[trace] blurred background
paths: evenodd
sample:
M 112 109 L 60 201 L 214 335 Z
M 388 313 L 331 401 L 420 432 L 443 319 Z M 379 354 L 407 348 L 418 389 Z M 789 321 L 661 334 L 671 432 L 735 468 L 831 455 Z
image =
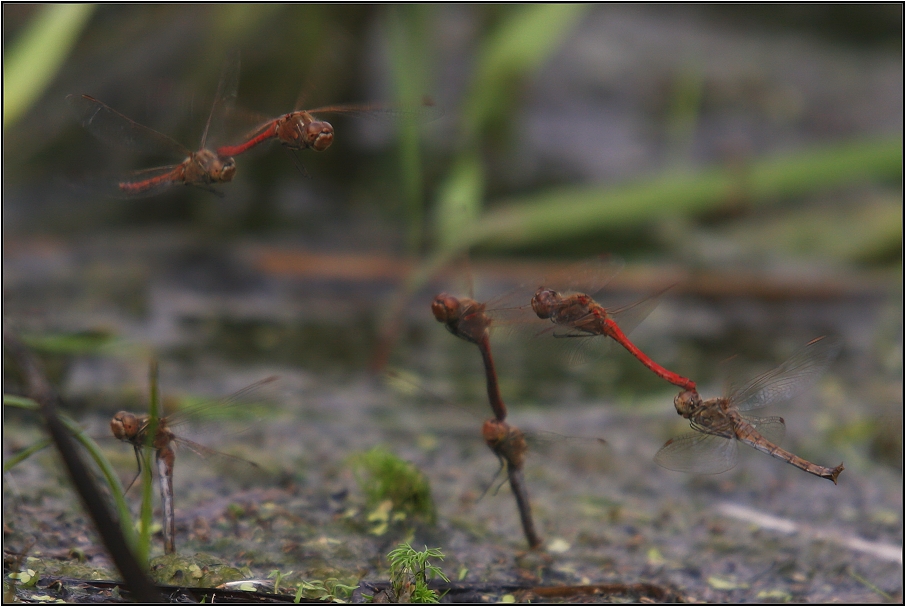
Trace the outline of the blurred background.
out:
M 827 513 L 827 522 L 880 521 L 868 534 L 879 540 L 902 544 L 902 143 L 903 119 L 902 7 L 897 5 L 761 6 L 279 6 L 4 6 L 3 259 L 5 325 L 16 328 L 43 356 L 53 381 L 76 410 L 108 412 L 143 400 L 148 355 L 160 357 L 164 389 L 220 396 L 273 372 L 286 380 L 280 408 L 321 426 L 319 439 L 350 450 L 349 433 L 387 441 L 371 412 L 375 391 L 369 372 L 388 363 L 417 373 L 448 398 L 481 400 L 484 383 L 474 347 L 451 337 L 429 315 L 431 296 L 443 287 L 487 297 L 594 254 L 619 255 L 627 266 L 608 286 L 614 302 L 624 303 L 675 285 L 632 337 L 654 360 L 704 386 L 709 397 L 722 390 L 734 354 L 755 367 L 740 371 L 743 379 L 769 367 L 815 336 L 835 333 L 847 343 L 819 397 L 784 410 L 790 444 L 827 465 L 847 461 L 841 487 L 828 487 L 765 456 L 738 481 L 736 498 L 759 500 L 745 489 L 775 474 L 847 505 Z M 226 56 L 238 50 L 242 58 L 237 107 L 274 117 L 300 107 L 373 101 L 412 104 L 430 96 L 443 115 L 431 121 L 331 117 L 336 141 L 325 153 L 300 152 L 305 177 L 287 151 L 272 141 L 236 158 L 238 173 L 220 196 L 181 186 L 152 198 L 109 200 L 77 187 L 92 175 L 148 168 L 150 159 L 106 147 L 81 128 L 64 101 L 66 94 L 87 94 L 196 150 Z M 580 368 L 515 340 L 501 340 L 497 352 L 504 396 L 513 411 L 528 407 L 548 429 L 614 435 L 614 423 L 637 432 L 614 444 L 613 491 L 635 491 L 619 480 L 645 477 L 697 500 L 710 490 L 733 493 L 725 485 L 695 485 L 650 463 L 657 446 L 684 427 L 672 408 L 672 390 L 624 352 Z M 208 147 L 236 142 L 250 125 L 231 119 L 213 127 Z M 315 442 L 289 450 L 300 468 L 327 456 Z M 827 497 L 790 488 L 780 510 Z M 427 466 L 415 445 L 399 444 L 407 457 Z M 872 505 L 858 501 L 866 485 L 876 490 Z M 7 392 L 19 380 L 6 364 Z

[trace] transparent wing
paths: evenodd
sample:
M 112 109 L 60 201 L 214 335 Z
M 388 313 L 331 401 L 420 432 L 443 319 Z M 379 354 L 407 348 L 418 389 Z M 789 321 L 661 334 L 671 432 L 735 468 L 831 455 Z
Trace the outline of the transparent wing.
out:
M 791 399 L 811 387 L 837 356 L 842 346 L 840 340 L 826 336 L 814 339 L 779 366 L 757 377 L 738 388 L 732 388 L 728 399 L 742 411 L 749 410 L 765 406 L 772 402 Z
M 223 129 L 226 115 L 235 104 L 238 92 L 240 65 L 240 56 L 237 50 L 227 58 L 223 65 L 220 78 L 212 106 L 201 140 L 200 150 L 205 148 L 208 135 L 214 122 L 220 136 Z
M 546 431 L 524 431 L 524 436 L 530 452 L 537 450 L 549 449 L 553 446 L 566 444 L 572 447 L 580 448 L 597 449 L 601 450 L 606 447 L 607 441 L 601 438 L 593 437 L 580 437 L 568 436 Z
M 241 413 L 245 405 L 243 399 L 263 386 L 278 379 L 277 376 L 270 376 L 251 384 L 221 399 L 208 399 L 196 402 L 166 416 L 168 427 L 173 428 L 189 422 L 202 421 L 206 418 L 214 418 L 219 412 L 222 418 L 225 414 Z
M 188 157 L 192 152 L 171 138 L 154 130 L 139 124 L 89 95 L 68 95 L 66 99 L 82 126 L 98 139 L 110 145 L 152 154 L 169 154 L 175 156 Z
M 665 468 L 676 471 L 703 474 L 717 474 L 732 469 L 738 461 L 738 450 L 737 441 L 717 435 L 702 433 L 690 433 L 669 440 L 658 452 L 654 458 L 655 463 Z
M 622 259 L 613 255 L 605 254 L 588 259 L 569 268 L 565 275 L 546 276 L 545 280 L 548 284 L 542 285 L 560 291 L 562 295 L 577 293 L 582 293 L 593 296 L 601 291 L 611 279 L 621 271 L 625 265 Z
M 258 468 L 261 467 L 256 463 L 247 459 L 225 453 L 211 448 L 193 441 L 178 436 L 173 438 L 179 445 L 187 448 L 192 451 L 197 455 L 203 458 L 207 458 L 212 457 L 226 459 L 238 463 Z
M 626 336 L 643 322 L 659 304 L 661 296 L 675 285 L 670 285 L 643 299 L 627 305 L 616 308 L 608 309 L 608 313 L 617 324 Z
M 180 165 L 169 165 L 122 173 L 97 173 L 66 181 L 67 185 L 77 191 L 111 198 L 124 199 L 130 199 L 146 197 L 155 195 L 181 182 L 169 180 L 156 180 L 153 186 L 136 189 L 130 188 L 123 189 L 122 184 L 134 184 L 149 181 L 172 172 Z
M 364 118 L 373 118 L 381 120 L 396 120 L 403 119 L 412 120 L 418 123 L 427 123 L 442 117 L 444 113 L 443 109 L 437 105 L 432 98 L 426 96 L 418 102 L 401 104 L 387 103 L 345 104 L 324 106 L 306 111 L 311 115 L 330 114 L 338 114 Z
M 782 444 L 785 434 L 785 424 L 783 418 L 779 417 L 766 417 L 744 416 L 742 417 L 750 424 L 766 439 L 775 445 L 779 446 Z

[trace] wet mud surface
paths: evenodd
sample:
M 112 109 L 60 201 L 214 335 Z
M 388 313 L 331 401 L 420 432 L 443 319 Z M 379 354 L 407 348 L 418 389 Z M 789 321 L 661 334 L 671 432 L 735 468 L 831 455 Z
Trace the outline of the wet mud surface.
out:
M 202 458 L 180 451 L 176 469 L 177 544 L 180 554 L 206 553 L 259 579 L 276 569 L 304 578 L 381 581 L 386 574 L 385 554 L 403 540 L 444 549 L 444 570 L 456 582 L 557 584 L 653 583 L 678 591 L 686 601 L 896 601 L 901 595 L 902 475 L 899 469 L 902 379 L 898 370 L 901 344 L 883 336 L 883 328 L 898 322 L 884 293 L 870 300 L 718 302 L 688 294 L 667 299 L 634 335 L 642 348 L 698 380 L 703 396 L 723 390 L 712 360 L 738 345 L 705 334 L 696 327 L 734 326 L 739 333 L 764 335 L 745 342 L 751 365 L 744 378 L 765 370 L 813 337 L 839 329 L 845 350 L 821 382 L 798 400 L 764 410 L 787 419 L 786 448 L 822 465 L 847 464 L 837 486 L 744 447 L 738 467 L 722 475 L 693 477 L 660 469 L 651 460 L 660 445 L 686 428 L 672 408 L 673 390 L 657 381 L 637 381 L 638 363 L 623 352 L 574 368 L 512 337 L 494 343 L 510 422 L 525 430 L 606 439 L 606 446 L 586 441 L 547 441 L 532 450 L 525 469 L 536 525 L 545 541 L 544 556 L 528 552 L 508 486 L 482 493 L 497 473 L 498 462 L 480 439 L 481 422 L 488 416 L 480 357 L 475 347 L 452 337 L 429 314 L 433 285 L 413 297 L 390 363 L 463 408 L 422 393 L 396 389 L 366 372 L 368 355 L 378 338 L 361 319 L 375 315 L 367 294 L 381 292 L 380 282 L 330 281 L 258 273 L 241 245 L 211 249 L 200 262 L 189 239 L 164 244 L 154 235 L 133 234 L 128 240 L 100 239 L 83 248 L 52 241 L 7 242 L 5 307 L 23 335 L 52 326 L 61 332 L 87 326 L 91 318 L 117 338 L 95 354 L 46 355 L 51 375 L 76 417 L 96 436 L 107 433 L 107 419 L 118 409 L 143 407 L 148 352 L 160 357 L 163 395 L 223 396 L 272 374 L 280 379 L 257 390 L 239 420 L 222 419 L 185 433 L 196 441 L 257 462 L 264 472 L 223 458 Z M 109 564 L 51 452 L 45 451 L 21 464 L 4 479 L 5 540 L 12 553 L 26 548 L 51 570 L 84 559 L 83 566 L 103 571 Z M 387 525 L 377 536 L 348 460 L 350 454 L 383 445 L 427 474 L 438 513 L 436 526 L 409 521 Z M 7 413 L 3 446 L 9 455 L 41 436 L 34 419 Z M 107 443 L 124 481 L 135 468 L 130 447 Z M 91 285 L 102 267 L 110 294 Z M 134 285 L 108 277 L 140 277 Z M 60 307 L 60 291 L 69 291 L 67 306 Z M 781 337 L 773 327 L 791 327 Z M 693 357 L 677 353 L 706 349 Z

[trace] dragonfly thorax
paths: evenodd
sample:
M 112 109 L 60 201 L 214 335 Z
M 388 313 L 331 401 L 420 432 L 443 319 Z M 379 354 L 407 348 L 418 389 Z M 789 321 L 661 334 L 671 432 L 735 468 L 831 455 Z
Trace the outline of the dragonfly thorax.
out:
M 193 159 L 198 175 L 186 174 L 186 183 L 219 183 L 230 182 L 233 178 L 236 172 L 236 166 L 233 158 L 220 156 L 208 149 L 203 149 L 193 154 Z
M 296 112 L 287 115 L 277 121 L 275 133 L 282 143 L 291 149 L 299 150 L 309 148 L 318 151 L 325 151 L 332 143 L 334 135 L 334 130 L 331 124 L 325 121 L 314 120 L 307 112 Z
M 521 430 L 497 419 L 491 419 L 484 422 L 482 430 L 483 438 L 494 453 L 511 467 L 519 469 L 524 465 L 527 447 L 524 435 Z

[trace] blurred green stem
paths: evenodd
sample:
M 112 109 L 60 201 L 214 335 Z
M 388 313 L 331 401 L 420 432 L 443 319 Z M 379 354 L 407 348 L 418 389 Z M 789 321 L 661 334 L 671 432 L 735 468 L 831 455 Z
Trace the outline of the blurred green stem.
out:
M 115 503 L 122 531 L 132 547 L 137 546 L 137 538 L 132 523 L 131 515 L 125 499 L 123 488 L 114 470 L 95 442 L 89 437 L 75 421 L 65 415 L 59 414 L 60 420 L 72 434 L 77 441 L 84 447 L 100 470 L 106 481 L 111 495 Z M 34 401 L 28 398 L 7 394 L 3 394 L 3 405 L 39 412 L 40 406 Z M 17 464 L 42 448 L 50 444 L 50 439 L 38 443 L 18 454 L 13 458 L 4 461 L 3 472 L 7 472 Z
M 663 174 L 625 185 L 609 186 L 572 186 L 550 190 L 539 194 L 501 201 L 452 247 L 461 251 L 480 244 L 499 249 L 537 244 L 592 233 L 597 230 L 641 225 L 648 222 L 707 212 L 741 197 L 749 205 L 764 205 L 780 199 L 797 197 L 853 183 L 882 179 L 899 179 L 902 172 L 902 140 L 898 138 L 848 142 L 790 154 L 786 153 L 754 160 L 743 166 L 712 168 L 696 172 Z
M 95 8 L 93 4 L 62 4 L 42 6 L 32 21 L 14 42 L 4 58 L 3 109 L 3 123 L 6 128 L 22 116 L 41 94 L 60 68 Z

